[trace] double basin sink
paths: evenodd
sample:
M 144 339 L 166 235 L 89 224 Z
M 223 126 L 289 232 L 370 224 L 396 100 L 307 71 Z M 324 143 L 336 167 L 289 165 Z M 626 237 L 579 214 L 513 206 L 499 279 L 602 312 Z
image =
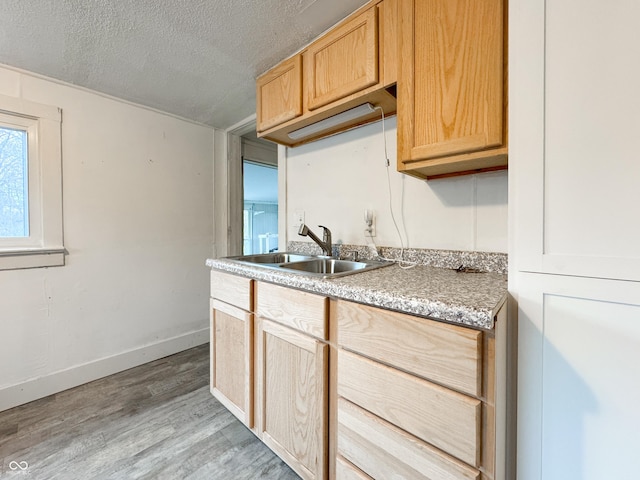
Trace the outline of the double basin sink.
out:
M 284 272 L 303 274 L 325 278 L 330 278 L 362 272 L 386 266 L 392 264 L 392 262 L 386 262 L 370 260 L 356 261 L 336 259 L 332 257 L 308 255 L 286 252 L 276 252 L 272 253 L 230 257 L 226 257 L 226 260 L 277 270 Z

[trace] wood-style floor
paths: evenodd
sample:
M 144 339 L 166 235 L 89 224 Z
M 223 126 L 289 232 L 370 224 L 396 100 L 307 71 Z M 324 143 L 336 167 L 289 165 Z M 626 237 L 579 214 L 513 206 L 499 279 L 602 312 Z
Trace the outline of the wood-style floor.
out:
M 47 480 L 100 479 L 166 479 L 170 480 L 229 479 L 298 479 L 297 475 L 210 395 L 208 384 L 209 370 L 209 346 L 204 345 L 0 413 L 0 479 L 26 478 Z

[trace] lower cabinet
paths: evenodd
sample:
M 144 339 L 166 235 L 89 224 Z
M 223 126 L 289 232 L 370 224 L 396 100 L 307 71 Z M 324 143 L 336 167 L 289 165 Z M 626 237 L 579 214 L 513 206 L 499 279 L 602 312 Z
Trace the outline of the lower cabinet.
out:
M 506 480 L 513 442 L 509 440 L 507 417 L 507 327 L 506 308 L 499 311 L 494 331 L 481 331 L 317 295 L 240 277 L 212 273 L 211 328 L 211 393 L 304 479 L 361 479 Z
M 328 358 L 329 347 L 327 343 L 328 298 L 262 282 L 255 282 L 255 310 L 257 317 L 256 360 L 256 413 L 257 419 L 256 432 L 261 439 L 304 479 L 322 480 L 327 478 L 328 420 Z
M 252 357 L 253 315 L 229 305 L 213 300 L 212 305 L 211 349 L 212 357 L 211 386 L 213 395 L 249 428 L 253 428 L 253 378 Z
M 254 412 L 253 401 L 254 397 L 253 386 L 253 346 L 254 318 L 252 313 L 240 307 L 250 305 L 252 281 L 218 272 L 212 272 L 212 293 L 215 297 L 210 300 L 210 321 L 211 393 L 229 410 L 248 427 L 252 429 Z M 234 295 L 228 295 L 229 289 L 224 293 L 216 287 L 220 283 L 228 285 L 228 279 L 236 283 L 240 288 L 234 290 Z M 216 297 L 223 298 L 228 301 L 223 301 Z
M 282 458 L 304 479 L 326 479 L 328 414 L 327 399 L 328 345 L 307 335 L 263 318 L 258 318 L 257 353 L 258 414 L 259 418 L 258 433 L 263 442 Z
M 507 439 L 507 327 L 506 308 L 498 312 L 495 331 L 482 331 L 339 300 L 332 301 L 330 310 L 332 354 L 331 397 L 331 449 L 335 459 L 331 465 L 337 479 L 366 478 L 382 479 L 463 480 L 506 480 L 507 463 L 511 455 Z

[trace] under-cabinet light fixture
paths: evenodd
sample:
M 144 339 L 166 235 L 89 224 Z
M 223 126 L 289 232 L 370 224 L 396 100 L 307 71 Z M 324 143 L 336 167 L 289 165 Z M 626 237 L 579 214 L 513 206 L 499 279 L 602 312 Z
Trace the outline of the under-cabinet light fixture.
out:
M 366 103 L 350 109 L 317 122 L 299 129 L 293 131 L 288 134 L 289 138 L 293 140 L 298 140 L 313 136 L 325 131 L 348 123 L 356 119 L 373 113 L 375 110 L 374 106 L 370 103 Z

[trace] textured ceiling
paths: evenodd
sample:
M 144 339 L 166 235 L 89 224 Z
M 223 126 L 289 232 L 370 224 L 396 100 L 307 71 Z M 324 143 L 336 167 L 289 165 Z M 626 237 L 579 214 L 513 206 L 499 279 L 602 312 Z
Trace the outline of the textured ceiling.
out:
M 227 128 L 255 112 L 255 77 L 280 60 L 290 55 L 346 15 L 364 4 L 366 0 L 2 0 L 0 7 L 0 62 L 148 106 L 218 128 Z

